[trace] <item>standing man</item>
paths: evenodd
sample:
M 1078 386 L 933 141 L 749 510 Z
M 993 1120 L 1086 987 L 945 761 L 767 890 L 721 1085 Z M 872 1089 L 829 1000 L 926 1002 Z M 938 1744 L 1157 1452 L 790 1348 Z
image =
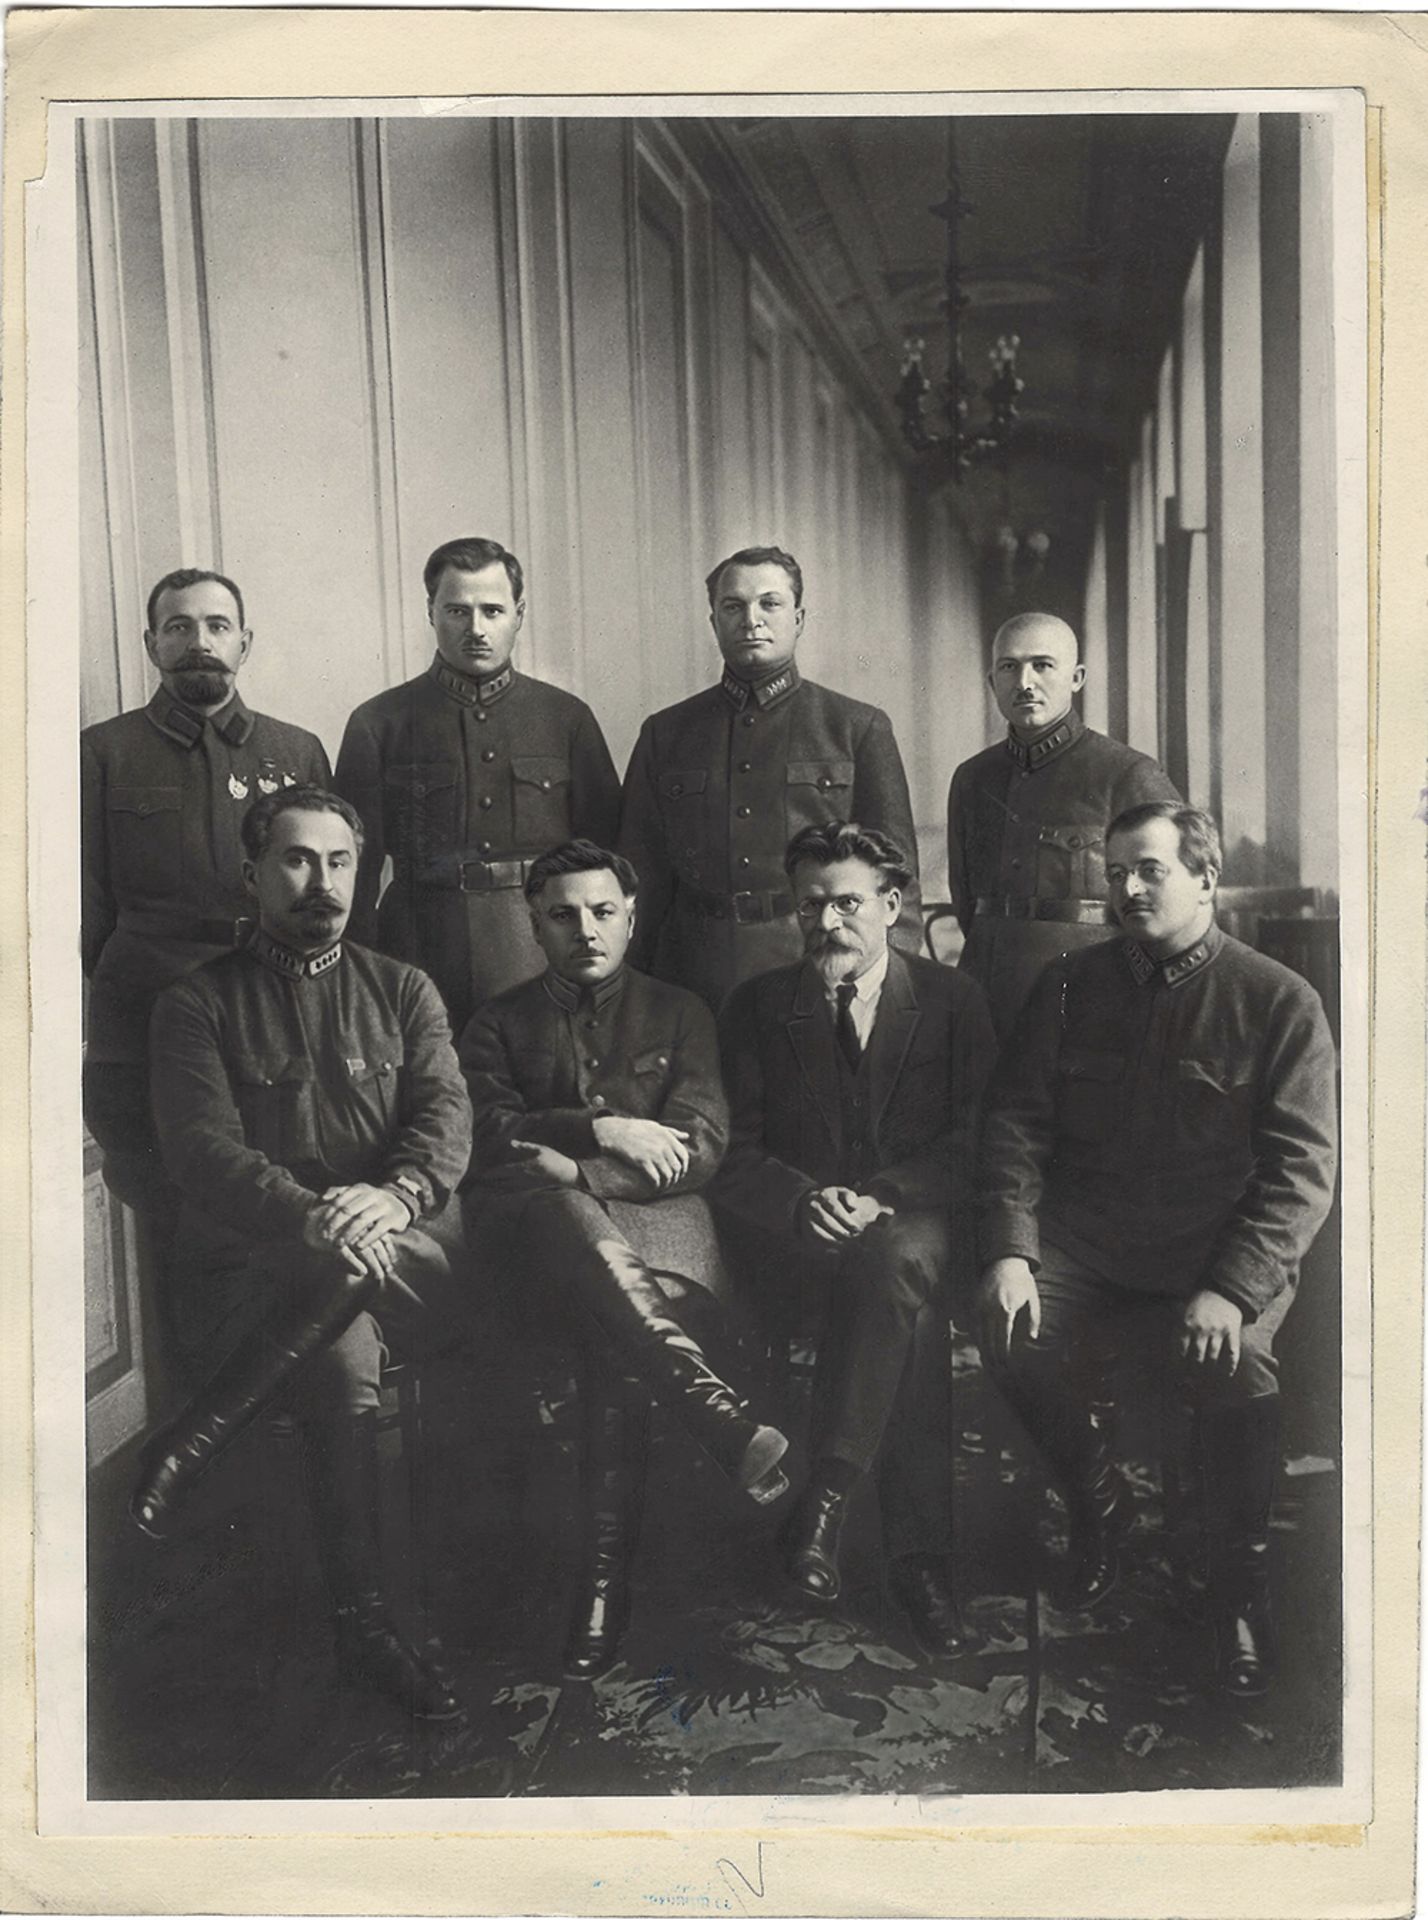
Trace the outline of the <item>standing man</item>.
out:
M 969 977 L 889 948 L 911 867 L 885 833 L 836 820 L 806 828 L 788 845 L 785 866 L 807 957 L 736 987 L 721 1015 L 720 1034 L 732 1112 L 731 1145 L 713 1194 L 747 1247 L 750 1278 L 767 1288 L 787 1274 L 798 1289 L 797 1305 L 822 1304 L 828 1321 L 818 1360 L 811 1476 L 785 1538 L 789 1573 L 807 1598 L 832 1603 L 840 1592 L 839 1542 L 850 1495 L 863 1474 L 876 1469 L 891 1583 L 924 1648 L 934 1656 L 956 1654 L 964 1643 L 951 1577 L 952 1418 L 948 1299 L 969 1217 L 979 1098 L 996 1048 L 982 992 Z
M 1092 1606 L 1115 1585 L 1122 1504 L 1108 1424 L 1088 1383 L 1105 1375 L 1107 1350 L 1133 1347 L 1158 1366 L 1175 1365 L 1196 1403 L 1221 1680 L 1235 1694 L 1263 1693 L 1272 1653 L 1267 1536 L 1278 1451 L 1278 1385 L 1273 1340 L 1293 1300 L 1298 1268 L 1330 1207 L 1336 1163 L 1335 1055 L 1319 996 L 1302 978 L 1219 931 L 1213 915 L 1222 852 L 1214 822 L 1201 811 L 1167 802 L 1137 806 L 1112 821 L 1105 838 L 1111 907 L 1122 938 L 1054 964 L 1040 978 L 992 1083 L 979 1173 L 982 1356 L 1064 1487 L 1071 1523 L 1070 1602 Z
M 948 801 L 948 865 L 951 902 L 967 940 L 961 962 L 988 994 L 999 1037 L 1004 1040 L 1042 967 L 1059 954 L 1111 938 L 1105 903 L 1104 830 L 1106 821 L 1131 805 L 1180 798 L 1161 768 L 1146 756 L 1085 726 L 1072 705 L 1086 678 L 1074 631 L 1056 616 L 1031 611 L 1007 620 L 994 637 L 989 685 L 1009 731 L 1006 739 L 962 763 L 953 774 Z
M 757 1423 L 711 1362 L 708 1335 L 719 1335 L 721 1314 L 711 1291 L 719 1263 L 709 1213 L 701 1196 L 724 1150 L 728 1122 L 712 1018 L 698 997 L 624 965 L 635 916 L 636 875 L 619 855 L 577 840 L 537 859 L 525 881 L 532 929 L 546 972 L 487 1003 L 468 1025 L 459 1048 L 474 1111 L 474 1152 L 462 1199 L 468 1238 L 511 1312 L 548 1333 L 553 1329 L 586 1350 L 583 1573 L 563 1660 L 568 1676 L 590 1680 L 613 1663 L 630 1605 L 629 1574 L 643 1483 L 648 1396 L 658 1396 L 746 1493 L 763 1504 L 785 1492 L 783 1434 Z
M 496 541 L 474 537 L 450 541 L 431 553 L 423 573 L 437 655 L 425 673 L 362 704 L 350 717 L 339 754 L 335 785 L 361 814 L 366 833 L 353 922 L 357 937 L 425 969 L 443 994 L 456 1034 L 485 999 L 532 974 L 538 957 L 529 939 L 523 884 L 532 860 L 542 849 L 578 833 L 608 842 L 619 818 L 619 781 L 598 723 L 585 703 L 557 687 L 521 674 L 511 663 L 526 608 L 521 563 Z M 392 859 L 392 882 L 377 905 L 385 859 Z
M 911 952 L 921 947 L 913 824 L 905 772 L 887 715 L 870 706 L 801 678 L 794 658 L 805 618 L 802 573 L 795 559 L 775 546 L 743 549 L 718 564 L 706 579 L 713 628 L 726 666 L 720 684 L 645 720 L 626 775 L 620 845 L 642 878 L 642 905 L 635 963 L 698 992 L 716 1009 L 735 983 L 798 957 L 803 948 L 781 859 L 789 838 L 806 825 L 850 815 L 882 829 L 908 850 L 913 863 L 902 903 L 897 940 Z
M 343 942 L 358 866 L 362 830 L 353 810 L 334 794 L 296 785 L 260 799 L 244 816 L 245 881 L 257 905 L 258 927 L 246 949 L 201 968 L 160 995 L 152 1020 L 153 1102 L 165 1163 L 184 1200 L 175 1242 L 179 1336 L 191 1366 L 215 1371 L 202 1392 L 146 1446 L 130 1510 L 142 1531 L 163 1539 L 190 1484 L 281 1393 L 299 1425 L 308 1498 L 335 1620 L 338 1663 L 345 1678 L 384 1693 L 417 1715 L 444 1719 L 459 1711 L 448 1680 L 399 1630 L 386 1607 L 376 1529 L 378 1380 L 385 1345 L 424 1352 L 447 1343 L 461 1324 L 465 1304 L 440 1247 L 418 1224 L 441 1210 L 469 1158 L 470 1113 L 441 1001 L 419 970 Z
M 249 711 L 235 687 L 251 646 L 241 594 L 234 582 L 212 571 L 183 568 L 160 579 L 149 596 L 144 644 L 161 682 L 149 704 L 87 728 L 80 739 L 82 798 L 82 960 L 90 988 L 83 1087 L 85 1120 L 105 1155 L 105 1181 L 158 1232 L 171 1217 L 174 1201 L 162 1171 L 151 1119 L 148 1083 L 148 1023 L 154 997 L 168 983 L 242 941 L 251 929 L 251 901 L 244 888 L 240 822 L 251 801 L 297 783 L 327 785 L 331 774 L 323 747 L 312 733 Z

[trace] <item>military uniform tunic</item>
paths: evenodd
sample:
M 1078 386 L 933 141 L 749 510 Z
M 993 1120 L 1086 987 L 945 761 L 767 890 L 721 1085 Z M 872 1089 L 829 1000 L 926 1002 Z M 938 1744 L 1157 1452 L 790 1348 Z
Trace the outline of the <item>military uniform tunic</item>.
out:
M 240 825 L 248 806 L 262 795 L 295 784 L 330 785 L 331 773 L 325 752 L 314 734 L 250 711 L 236 693 L 221 714 L 204 720 L 160 689 L 146 706 L 86 728 L 80 738 L 83 823 L 82 956 L 91 983 L 86 1062 L 141 1064 L 146 1061 L 148 1020 L 153 998 L 170 981 L 236 944 L 251 928 L 252 900 L 242 883 Z
M 105 1179 L 115 1194 L 142 1213 L 156 1232 L 172 1214 L 173 1196 L 164 1177 L 153 1131 L 148 1090 L 148 1025 L 155 995 L 171 981 L 237 944 L 251 931 L 253 903 L 243 884 L 240 823 L 249 805 L 263 794 L 292 784 L 330 785 L 331 773 L 325 752 L 314 734 L 250 711 L 236 693 L 221 713 L 205 720 L 160 688 L 147 705 L 86 728 L 80 738 L 82 805 L 82 962 L 90 983 L 84 1075 L 84 1117 L 105 1153 Z
M 455 672 L 438 657 L 426 673 L 363 704 L 349 718 L 337 764 L 336 787 L 361 813 L 366 834 L 352 919 L 353 936 L 424 968 L 440 988 L 458 1035 L 472 1011 L 492 995 L 541 971 L 543 957 L 532 937 L 522 884 L 532 858 L 577 835 L 607 846 L 614 840 L 619 808 L 619 781 L 596 718 L 576 696 L 507 668 L 483 681 Z M 385 857 L 393 862 L 392 882 L 377 905 Z
M 1156 761 L 1085 726 L 1074 710 L 1029 743 L 1013 734 L 961 764 L 954 773 L 948 797 L 948 859 L 950 899 L 966 937 L 961 963 L 986 990 L 999 1036 L 1005 1039 L 1042 968 L 1060 953 L 1104 942 L 1115 932 L 1106 915 L 1105 829 L 1118 812 L 1141 803 L 1181 798 Z
M 900 845 L 915 870 L 917 849 L 905 772 L 889 720 L 881 710 L 807 680 L 792 665 L 752 686 L 726 671 L 719 684 L 645 720 L 625 780 L 620 849 L 638 870 L 642 891 L 631 960 L 700 994 L 715 1008 L 742 979 L 801 958 L 804 947 L 783 862 L 786 845 L 800 828 L 837 817 L 884 830 Z M 915 876 L 893 937 L 913 952 L 923 940 Z
M 1188 951 L 1159 964 L 1130 938 L 1067 957 L 1043 972 L 993 1079 L 981 1136 L 979 1253 L 983 1264 L 1008 1256 L 1039 1263 L 1044 1245 L 1054 1246 L 1114 1289 L 1182 1297 L 1209 1287 L 1235 1302 L 1251 1324 L 1285 1291 L 1330 1207 L 1336 1164 L 1336 1059 L 1322 1004 L 1306 980 L 1214 928 Z
M 267 1283 L 299 1245 L 308 1213 L 327 1187 L 358 1182 L 386 1185 L 398 1179 L 420 1220 L 439 1212 L 468 1165 L 471 1112 L 440 997 L 420 970 L 348 943 L 305 960 L 259 930 L 247 948 L 205 966 L 167 989 L 156 1002 L 151 1027 L 153 1101 L 165 1161 L 184 1202 L 175 1238 L 174 1267 L 183 1280 L 174 1302 L 183 1346 L 193 1349 Z M 400 1264 L 409 1258 L 424 1282 L 446 1264 L 426 1235 L 409 1230 L 396 1236 Z

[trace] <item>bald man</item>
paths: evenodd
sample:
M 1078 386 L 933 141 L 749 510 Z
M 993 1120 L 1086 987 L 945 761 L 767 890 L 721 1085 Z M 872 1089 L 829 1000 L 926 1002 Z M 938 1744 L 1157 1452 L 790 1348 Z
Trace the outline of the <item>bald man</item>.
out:
M 1115 933 L 1106 913 L 1105 832 L 1108 821 L 1133 805 L 1181 798 L 1156 761 L 1085 726 L 1072 704 L 1087 678 L 1075 631 L 1064 621 L 1047 613 L 1027 612 L 1006 621 L 994 638 L 988 685 L 1009 728 L 1005 739 L 962 763 L 953 774 L 948 801 L 948 863 L 951 902 L 966 938 L 961 962 L 988 995 L 999 1039 L 1005 1039 L 1044 965 L 1064 952 L 1105 941 Z

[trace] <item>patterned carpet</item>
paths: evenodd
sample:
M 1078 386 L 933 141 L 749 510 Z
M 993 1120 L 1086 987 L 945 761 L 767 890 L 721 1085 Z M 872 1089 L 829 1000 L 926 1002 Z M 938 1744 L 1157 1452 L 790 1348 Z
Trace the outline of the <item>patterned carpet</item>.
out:
M 556 1372 L 536 1385 L 509 1368 L 466 1362 L 428 1396 L 429 1581 L 406 1601 L 438 1636 L 468 1708 L 462 1721 L 417 1727 L 379 1699 L 339 1688 L 331 1661 L 322 1597 L 297 1503 L 292 1442 L 256 1433 L 196 1493 L 181 1540 L 156 1548 L 122 1525 L 127 1457 L 96 1478 L 91 1497 L 91 1792 L 95 1798 L 865 1793 L 938 1795 L 1332 1783 L 1338 1772 L 1341 1671 L 1337 1598 L 1339 1476 L 1330 1458 L 1296 1455 L 1281 1478 L 1273 1537 L 1282 1644 L 1280 1683 L 1266 1700 L 1236 1706 L 1209 1688 L 1210 1645 L 1176 1539 L 1162 1527 L 1156 1473 L 1133 1458 L 1126 1468 L 1137 1506 L 1124 1582 L 1094 1615 L 1057 1612 L 1047 1593 L 1064 1540 L 1061 1511 L 1014 1424 L 987 1389 L 971 1349 L 958 1348 L 958 1566 L 975 1648 L 952 1663 L 927 1662 L 885 1589 L 872 1494 L 860 1495 L 849 1530 L 844 1598 L 826 1613 L 799 1602 L 778 1574 L 777 1513 L 752 1515 L 668 1421 L 657 1423 L 632 1625 L 619 1664 L 596 1684 L 561 1685 L 558 1658 L 569 1595 L 575 1449 L 571 1384 Z M 389 1556 L 409 1569 L 403 1477 L 392 1463 Z

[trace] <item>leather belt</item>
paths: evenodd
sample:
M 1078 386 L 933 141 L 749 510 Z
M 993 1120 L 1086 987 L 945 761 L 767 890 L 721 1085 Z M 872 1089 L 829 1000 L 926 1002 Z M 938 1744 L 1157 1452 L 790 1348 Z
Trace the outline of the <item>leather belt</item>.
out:
M 738 924 L 760 923 L 787 917 L 794 913 L 795 907 L 791 892 L 776 890 L 749 890 L 726 894 L 710 892 L 681 883 L 678 898 L 694 912 L 714 920 L 731 920 Z
M 176 911 L 121 909 L 118 918 L 118 929 L 127 932 L 225 947 L 237 947 L 245 943 L 258 924 L 255 916 L 241 916 L 224 919 L 195 917 Z
M 978 897 L 975 902 L 978 915 L 1070 924 L 1108 925 L 1106 900 L 1064 899 L 1002 895 Z
M 533 861 L 513 857 L 495 860 L 479 857 L 468 858 L 455 854 L 442 857 L 421 870 L 415 877 L 417 886 L 466 893 L 482 893 L 522 888 Z

